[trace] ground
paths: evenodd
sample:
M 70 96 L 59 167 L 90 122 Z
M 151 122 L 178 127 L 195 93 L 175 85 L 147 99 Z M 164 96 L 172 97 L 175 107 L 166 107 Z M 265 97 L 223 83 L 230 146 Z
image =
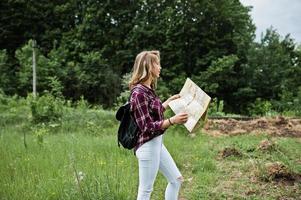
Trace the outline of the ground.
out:
M 250 120 L 221 119 L 209 119 L 204 128 L 204 132 L 209 133 L 207 134 L 215 136 L 222 135 L 234 135 L 256 133 L 260 134 L 261 133 L 266 133 L 275 136 L 296 137 L 301 138 L 301 119 L 286 118 L 282 117 L 270 118 L 264 117 Z

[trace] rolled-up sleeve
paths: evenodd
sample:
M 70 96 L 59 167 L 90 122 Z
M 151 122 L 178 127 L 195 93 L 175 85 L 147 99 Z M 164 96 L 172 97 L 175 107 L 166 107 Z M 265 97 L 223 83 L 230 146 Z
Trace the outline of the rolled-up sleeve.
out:
M 154 121 L 150 115 L 149 110 L 149 103 L 147 97 L 142 93 L 137 93 L 133 95 L 132 102 L 132 109 L 135 120 L 139 128 L 142 132 L 147 132 L 153 134 L 155 134 L 156 131 L 162 130 L 162 128 L 163 120 L 158 121 Z

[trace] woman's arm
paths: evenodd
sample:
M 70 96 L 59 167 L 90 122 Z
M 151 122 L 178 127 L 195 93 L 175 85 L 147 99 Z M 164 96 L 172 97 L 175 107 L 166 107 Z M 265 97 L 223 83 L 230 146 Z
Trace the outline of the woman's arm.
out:
M 163 129 L 165 129 L 172 125 L 177 124 L 184 124 L 188 119 L 188 114 L 186 113 L 180 113 L 168 119 L 165 119 L 162 124 L 161 127 Z
M 134 106 L 135 108 L 133 113 L 134 115 L 135 120 L 138 126 L 142 132 L 148 132 L 155 133 L 155 131 L 165 129 L 174 124 L 182 124 L 186 122 L 188 118 L 188 114 L 186 113 L 180 113 L 168 119 L 163 120 L 159 121 L 153 121 L 149 113 L 148 106 L 148 101 L 144 94 L 140 93 L 138 93 L 133 99 Z M 171 99 L 170 101 L 174 99 L 179 98 L 179 96 L 175 95 L 170 98 Z

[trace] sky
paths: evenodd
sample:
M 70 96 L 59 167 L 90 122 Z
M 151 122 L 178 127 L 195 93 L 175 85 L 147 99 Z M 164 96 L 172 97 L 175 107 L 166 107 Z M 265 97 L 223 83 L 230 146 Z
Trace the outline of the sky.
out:
M 290 33 L 291 37 L 295 40 L 296 43 L 301 44 L 301 0 L 240 0 L 243 5 L 248 6 L 253 6 L 253 8 L 250 14 L 251 14 L 253 21 L 257 28 L 256 33 L 256 41 L 260 41 L 261 33 L 265 33 L 266 29 L 272 26 L 276 29 L 279 34 L 284 38 L 284 36 Z

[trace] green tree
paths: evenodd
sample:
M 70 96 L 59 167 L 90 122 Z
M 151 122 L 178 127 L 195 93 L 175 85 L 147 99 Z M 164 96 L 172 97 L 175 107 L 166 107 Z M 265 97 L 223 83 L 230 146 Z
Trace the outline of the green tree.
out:
M 200 75 L 195 77 L 196 81 L 201 83 L 201 87 L 207 92 L 208 92 L 211 97 L 215 97 L 217 100 L 217 109 L 219 109 L 220 101 L 223 100 L 227 100 L 232 98 L 233 91 L 234 92 L 235 92 L 237 85 L 237 79 L 232 78 L 236 76 L 234 69 L 233 71 L 233 69 L 235 65 L 239 58 L 235 55 L 228 55 L 230 56 L 225 56 L 217 60 L 212 62 L 212 63 L 208 69 L 200 74 Z M 230 102 L 226 103 L 230 104 Z
M 249 49 L 247 57 L 248 61 L 243 67 L 242 75 L 239 83 L 240 87 L 234 94 L 237 103 L 238 101 L 242 112 L 248 103 L 254 102 L 256 98 L 261 98 L 262 100 L 275 101 L 279 100 L 281 95 L 282 91 L 291 91 L 292 89 L 294 95 L 297 95 L 298 90 L 298 86 L 300 86 L 300 79 L 296 78 L 300 76 L 300 65 L 298 59 L 298 54 L 296 51 L 296 46 L 292 39 L 288 35 L 284 39 L 272 28 L 266 30 L 266 33 L 259 43 L 254 43 L 252 47 Z
M 42 52 L 47 52 L 52 49 L 55 40 L 60 40 L 62 33 L 68 31 L 73 28 L 76 24 L 80 22 L 80 16 L 81 1 L 77 0 L 57 0 L 49 1 L 43 0 L 39 1 L 29 0 L 26 1 L 22 0 L 2 0 L 0 3 L 0 25 L 1 29 L 0 36 L 0 49 L 7 49 L 9 54 L 13 55 L 16 49 L 25 44 L 28 40 L 33 39 L 37 40 Z
M 6 90 L 7 92 L 7 88 L 10 87 L 10 79 L 12 71 L 11 69 L 10 71 L 10 66 L 8 62 L 8 56 L 6 50 L 1 50 L 0 53 L 0 89 L 4 90 L 6 87 Z
M 16 51 L 16 56 L 14 56 L 18 59 L 20 67 L 19 71 L 17 73 L 17 84 L 18 90 L 20 95 L 25 96 L 32 91 L 32 41 L 31 39 L 28 43 L 21 48 Z M 42 92 L 46 90 L 51 92 L 51 87 L 50 83 L 51 81 L 50 77 L 55 77 L 56 72 L 55 69 L 50 67 L 49 63 L 49 59 L 44 56 L 39 50 L 40 49 L 36 49 L 37 54 L 36 58 L 37 62 L 37 67 L 36 71 L 37 75 L 37 91 L 41 93 Z

